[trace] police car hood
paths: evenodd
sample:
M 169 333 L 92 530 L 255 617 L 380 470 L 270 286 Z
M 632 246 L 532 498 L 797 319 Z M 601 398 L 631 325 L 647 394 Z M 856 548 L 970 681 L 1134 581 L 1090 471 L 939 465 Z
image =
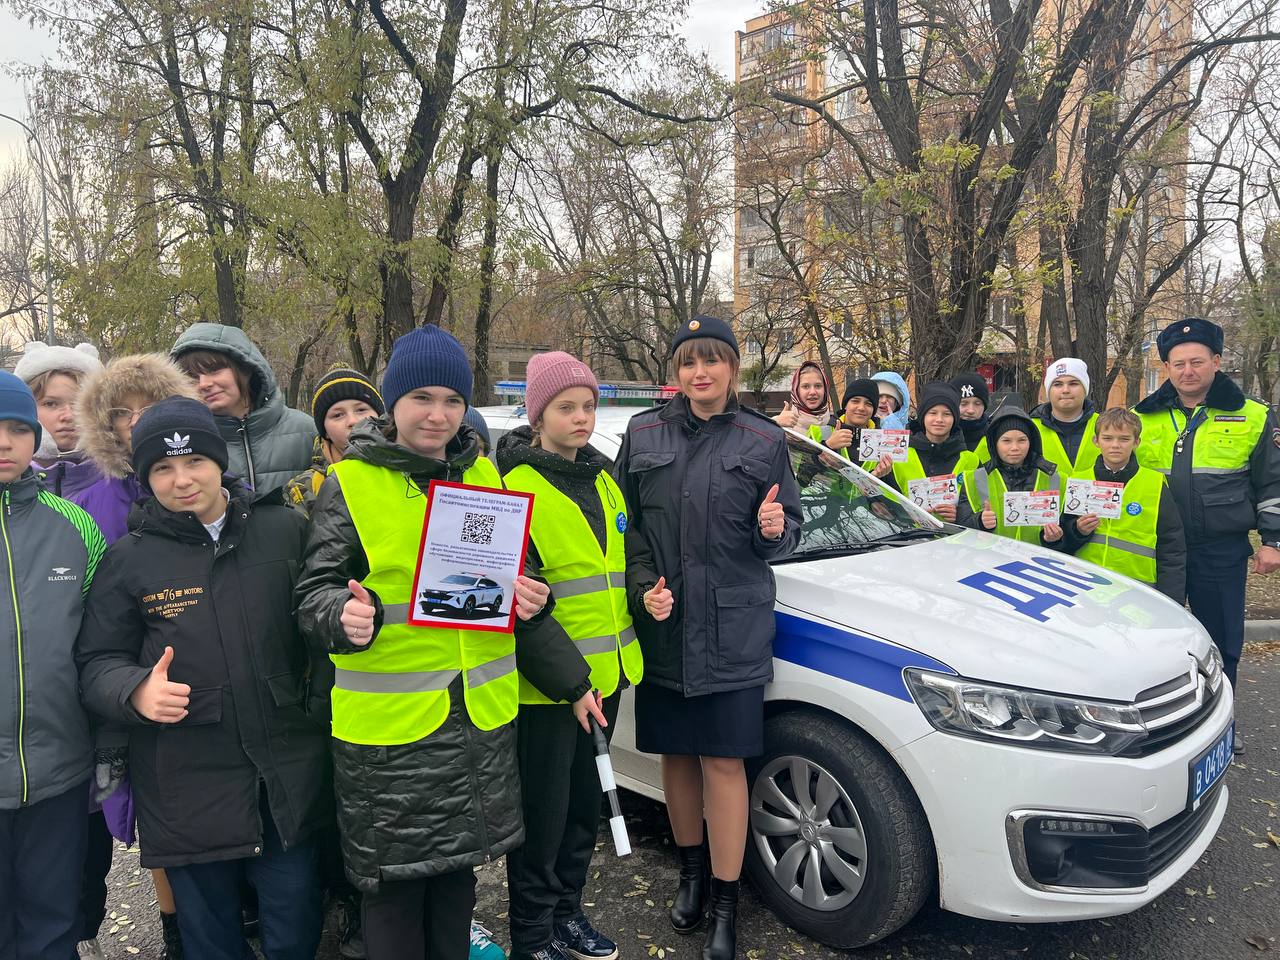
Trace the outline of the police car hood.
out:
M 775 565 L 779 605 L 783 611 L 826 621 L 851 632 L 884 640 L 939 661 L 964 677 L 1102 700 L 1133 701 L 1138 693 L 1186 673 L 1189 654 L 1203 659 L 1211 641 L 1199 623 L 1179 606 L 1145 585 L 1067 556 L 975 530 L 847 556 Z

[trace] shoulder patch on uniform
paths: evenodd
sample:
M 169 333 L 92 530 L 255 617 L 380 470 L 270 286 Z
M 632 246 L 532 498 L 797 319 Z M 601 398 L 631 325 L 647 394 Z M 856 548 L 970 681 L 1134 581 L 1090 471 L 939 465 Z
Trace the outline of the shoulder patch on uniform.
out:
M 1272 439 L 1273 445 L 1280 450 L 1280 428 L 1275 428 L 1272 432 Z

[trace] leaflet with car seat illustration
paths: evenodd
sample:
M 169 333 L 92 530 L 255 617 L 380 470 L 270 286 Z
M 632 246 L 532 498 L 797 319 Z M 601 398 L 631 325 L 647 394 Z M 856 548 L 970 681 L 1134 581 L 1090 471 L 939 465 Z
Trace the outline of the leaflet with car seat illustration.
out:
M 1064 510 L 1065 514 L 1081 516 L 1092 514 L 1104 519 L 1118 519 L 1121 514 L 1124 484 L 1116 482 L 1090 480 L 1082 478 L 1067 479 Z
M 1059 492 L 1054 490 L 1019 492 L 1005 492 L 1003 501 L 1004 521 L 1005 526 L 1045 526 L 1059 522 Z
M 534 495 L 433 480 L 427 490 L 427 505 L 408 620 L 409 625 L 459 629 L 513 632 L 515 617 L 515 579 L 523 570 Z
M 956 474 L 946 474 L 917 479 L 908 481 L 908 495 L 915 504 L 929 510 L 942 505 L 957 504 L 959 500 L 959 482 Z
M 859 442 L 858 459 L 862 461 L 877 461 L 886 455 L 896 462 L 904 462 L 908 460 L 908 451 L 910 431 L 890 429 L 862 429 L 859 434 Z

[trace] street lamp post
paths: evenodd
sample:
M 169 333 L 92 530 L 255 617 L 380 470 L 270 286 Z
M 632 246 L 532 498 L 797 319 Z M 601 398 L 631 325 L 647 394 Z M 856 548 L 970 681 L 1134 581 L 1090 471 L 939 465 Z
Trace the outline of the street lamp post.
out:
M 54 344 L 53 291 L 50 246 L 50 234 L 48 214 L 48 195 L 46 177 L 46 162 L 43 147 L 34 131 L 24 121 L 5 113 L 0 113 L 0 118 L 11 120 L 21 126 L 36 145 L 39 152 L 44 243 L 44 270 L 45 282 L 47 341 L 50 345 Z

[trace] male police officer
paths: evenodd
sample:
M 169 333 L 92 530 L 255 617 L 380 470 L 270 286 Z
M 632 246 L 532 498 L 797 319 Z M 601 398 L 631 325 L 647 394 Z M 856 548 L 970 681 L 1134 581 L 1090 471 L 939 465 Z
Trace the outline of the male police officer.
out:
M 1235 686 L 1238 660 L 1242 651 L 1247 563 L 1251 550 L 1247 535 L 1255 526 L 1263 541 L 1254 561 L 1254 573 L 1263 574 L 1280 569 L 1280 419 L 1262 403 L 1246 398 L 1239 387 L 1220 371 L 1223 328 L 1205 319 L 1189 318 L 1169 324 L 1156 341 L 1169 380 L 1134 408 L 1143 421 L 1142 442 L 1136 452 L 1140 464 L 1166 473 L 1185 525 L 1187 542 L 1187 591 L 1192 612 L 1206 628 L 1221 651 L 1228 677 Z M 1236 753 L 1244 751 L 1237 733 Z

